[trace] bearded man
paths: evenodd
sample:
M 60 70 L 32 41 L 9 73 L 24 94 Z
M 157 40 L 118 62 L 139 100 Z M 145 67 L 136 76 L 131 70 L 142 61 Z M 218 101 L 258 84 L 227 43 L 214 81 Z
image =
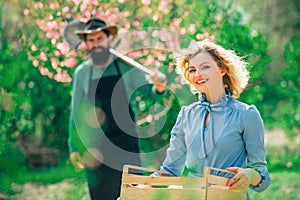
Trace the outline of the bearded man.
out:
M 153 83 L 148 82 L 144 74 L 115 57 L 110 53 L 111 37 L 117 34 L 117 26 L 108 26 L 102 19 L 90 19 L 84 26 L 84 30 L 77 30 L 76 33 L 81 40 L 85 42 L 89 58 L 77 67 L 74 74 L 71 108 L 69 138 L 70 161 L 77 168 L 86 170 L 88 185 L 91 199 L 112 200 L 120 196 L 120 190 L 123 164 L 141 165 L 140 156 L 139 140 L 136 127 L 134 110 L 136 107 L 135 102 L 131 97 L 135 90 L 140 89 L 144 89 L 149 98 L 160 98 L 164 96 L 165 92 L 166 81 L 161 82 L 161 74 L 156 70 L 151 78 Z

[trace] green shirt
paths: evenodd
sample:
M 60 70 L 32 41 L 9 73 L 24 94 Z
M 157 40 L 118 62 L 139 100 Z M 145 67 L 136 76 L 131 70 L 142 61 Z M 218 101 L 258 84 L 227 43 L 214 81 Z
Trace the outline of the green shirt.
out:
M 83 147 L 95 147 L 98 145 L 93 141 L 97 141 L 96 138 L 101 134 L 102 130 L 99 128 L 95 128 L 91 129 L 82 123 L 85 119 L 86 115 L 81 113 L 86 113 L 86 111 L 94 106 L 88 99 L 89 83 L 90 78 L 93 79 L 98 79 L 101 77 L 106 77 L 118 75 L 115 62 L 113 62 L 105 68 L 97 68 L 93 66 L 90 60 L 87 60 L 77 67 L 74 74 L 73 83 L 73 88 L 71 105 L 71 109 L 69 129 L 69 134 L 68 143 L 70 152 L 74 152 L 77 151 L 81 152 Z M 143 73 L 125 63 L 120 60 L 116 60 L 118 64 L 127 95 L 131 109 L 136 113 L 137 109 L 137 105 L 135 100 L 132 96 L 136 90 L 141 90 L 151 98 L 159 98 L 164 97 L 166 92 L 159 94 L 156 91 L 155 87 L 151 84 L 150 77 L 148 77 Z

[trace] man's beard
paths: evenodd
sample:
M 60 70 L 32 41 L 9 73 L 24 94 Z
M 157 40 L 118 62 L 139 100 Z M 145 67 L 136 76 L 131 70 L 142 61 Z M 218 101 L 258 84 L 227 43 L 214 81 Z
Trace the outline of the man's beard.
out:
M 99 46 L 100 47 L 96 47 L 92 49 L 89 53 L 90 58 L 91 58 L 94 65 L 101 65 L 106 64 L 109 58 L 110 54 L 109 48 L 106 48 Z

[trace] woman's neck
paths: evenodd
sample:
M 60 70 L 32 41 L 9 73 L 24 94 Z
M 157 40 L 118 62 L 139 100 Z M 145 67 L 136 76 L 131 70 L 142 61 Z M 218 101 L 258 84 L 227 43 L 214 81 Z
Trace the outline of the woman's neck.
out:
M 213 93 L 204 94 L 206 95 L 206 100 L 208 103 L 215 104 L 219 102 L 222 97 L 226 95 L 226 93 L 224 89 L 223 90 L 216 92 L 218 91 L 214 91 Z

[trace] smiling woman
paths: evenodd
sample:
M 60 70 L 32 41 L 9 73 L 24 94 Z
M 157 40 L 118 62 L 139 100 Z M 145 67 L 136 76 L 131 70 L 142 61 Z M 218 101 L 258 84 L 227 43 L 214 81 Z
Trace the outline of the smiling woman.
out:
M 183 75 L 183 77 L 191 83 L 191 78 L 193 78 L 194 73 L 198 68 L 198 73 L 204 77 L 205 77 L 205 72 L 211 71 L 207 69 L 214 67 L 215 68 L 217 67 L 221 74 L 223 81 L 224 87 L 230 90 L 234 98 L 238 98 L 248 83 L 249 77 L 249 73 L 246 67 L 247 63 L 234 53 L 234 51 L 224 49 L 223 47 L 212 43 L 207 41 L 203 41 L 200 43 L 192 42 L 189 48 L 183 51 L 181 55 L 176 58 L 178 67 L 177 72 Z M 195 88 L 192 88 L 195 93 L 202 93 Z M 202 63 L 198 62 L 202 61 Z
M 206 167 L 215 167 L 227 170 L 235 174 L 232 175 L 220 172 L 214 174 L 230 178 L 226 185 L 231 189 L 247 189 L 248 187 L 258 192 L 264 191 L 270 184 L 270 177 L 266 165 L 264 141 L 264 128 L 263 121 L 259 112 L 254 105 L 250 105 L 236 100 L 247 84 L 249 79 L 249 74 L 246 67 L 246 63 L 232 51 L 226 49 L 212 42 L 204 41 L 191 43 L 190 47 L 177 57 L 178 72 L 187 80 L 194 91 L 199 94 L 200 101 L 187 106 L 182 107 L 171 133 L 170 146 L 167 151 L 167 155 L 160 170 L 168 172 L 170 176 L 182 176 L 184 169 L 187 168 L 187 177 L 203 177 L 203 169 Z

